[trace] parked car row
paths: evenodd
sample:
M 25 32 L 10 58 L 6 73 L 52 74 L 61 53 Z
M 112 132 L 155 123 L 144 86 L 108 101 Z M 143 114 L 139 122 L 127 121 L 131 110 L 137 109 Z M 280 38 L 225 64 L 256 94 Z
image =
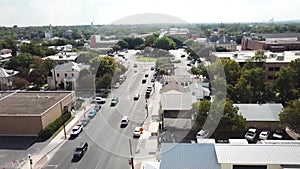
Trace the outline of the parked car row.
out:
M 249 128 L 245 135 L 245 139 L 246 139 L 251 142 L 253 142 L 258 139 L 260 140 L 275 139 L 284 139 L 285 135 L 285 132 L 283 130 L 279 129 L 275 131 L 272 134 L 271 131 L 267 130 L 263 130 L 260 132 L 259 133 L 258 129 L 252 127 L 250 128 Z

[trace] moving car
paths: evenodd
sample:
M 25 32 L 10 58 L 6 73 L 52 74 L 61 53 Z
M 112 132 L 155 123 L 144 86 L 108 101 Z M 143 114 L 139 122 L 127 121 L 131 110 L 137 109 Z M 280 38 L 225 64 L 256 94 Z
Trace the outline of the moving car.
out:
M 83 127 L 88 126 L 86 125 L 90 122 L 90 118 L 85 118 L 81 120 L 81 124 Z
M 142 79 L 142 84 L 144 84 L 148 81 L 146 79 Z
M 81 142 L 76 148 L 74 152 L 73 157 L 74 159 L 78 159 L 82 158 L 84 154 L 85 154 L 88 149 L 88 143 L 86 142 Z
M 70 136 L 73 137 L 77 137 L 82 131 L 83 127 L 81 124 L 79 125 L 74 126 L 71 132 Z
M 137 64 L 133 64 L 135 65 L 132 67 L 136 68 L 137 66 Z
M 97 97 L 95 98 L 96 102 L 96 103 L 101 104 L 102 104 L 106 103 L 106 99 L 101 97 Z
M 257 134 L 256 131 L 257 133 L 257 129 L 253 128 L 249 128 L 246 134 L 245 135 L 245 139 L 247 139 L 249 141 L 254 141 Z
M 115 98 L 112 98 L 111 102 L 111 106 L 116 106 L 119 101 L 118 97 L 113 97 Z
M 136 100 L 140 99 L 139 98 L 139 94 L 135 94 L 133 99 Z
M 264 130 L 259 134 L 259 139 L 263 140 L 267 140 L 270 134 L 270 131 Z
M 125 126 L 128 125 L 129 121 L 129 116 L 123 116 L 123 118 L 121 120 L 121 126 Z
M 151 67 L 151 70 L 154 70 L 154 67 Z
M 151 82 L 155 82 L 155 79 L 153 78 L 152 77 Z
M 133 137 L 140 137 L 141 133 L 141 129 L 142 131 L 141 127 L 136 127 L 133 132 Z
M 97 111 L 95 109 L 93 110 L 90 112 L 89 111 L 88 117 L 90 118 L 94 118 L 95 114 L 96 116 Z
M 149 77 L 149 74 L 145 74 L 145 78 Z

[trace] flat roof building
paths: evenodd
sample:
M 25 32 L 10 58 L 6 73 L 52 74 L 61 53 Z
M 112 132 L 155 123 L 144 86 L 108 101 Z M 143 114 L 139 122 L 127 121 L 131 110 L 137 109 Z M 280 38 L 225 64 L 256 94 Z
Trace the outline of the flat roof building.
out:
M 45 128 L 51 123 L 61 116 L 65 109 L 71 110 L 75 100 L 75 92 L 65 92 L 61 91 L 57 92 L 38 92 L 16 91 L 18 92 L 7 93 L 1 94 L 0 99 L 0 129 L 0 135 L 9 136 L 36 136 Z

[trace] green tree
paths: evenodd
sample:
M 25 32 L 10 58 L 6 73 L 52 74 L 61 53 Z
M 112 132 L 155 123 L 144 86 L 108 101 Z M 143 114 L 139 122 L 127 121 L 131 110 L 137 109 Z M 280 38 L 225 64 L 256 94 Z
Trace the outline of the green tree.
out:
M 120 46 L 121 49 L 125 49 L 128 48 L 128 43 L 126 41 L 122 40 L 118 41 L 117 45 Z
M 240 76 L 240 68 L 241 70 L 239 63 L 238 64 L 235 60 L 227 59 L 221 59 L 224 70 L 225 71 L 226 79 L 227 84 L 231 84 L 232 85 L 236 84 L 237 81 Z
M 288 103 L 288 104 L 283 110 L 280 114 L 280 121 L 282 124 L 286 124 L 287 123 L 293 127 L 298 128 L 300 128 L 300 100 L 293 100 Z
M 90 64 L 91 63 L 91 59 L 92 59 L 99 56 L 99 55 L 94 53 L 88 52 L 84 52 L 86 53 L 80 53 L 76 61 L 78 63 Z
M 136 37 L 138 38 L 132 37 L 127 37 L 122 40 L 126 41 L 128 44 L 128 48 L 130 49 L 134 49 L 139 46 L 139 45 L 144 44 L 144 40 L 142 38 Z
M 164 37 L 158 38 L 154 43 L 155 47 L 157 48 L 166 50 L 175 49 L 176 45 L 174 41 L 170 38 L 165 36 Z
M 255 53 L 255 57 L 254 55 L 251 59 L 255 60 L 253 61 L 261 62 L 265 62 L 267 58 L 267 54 L 266 56 L 263 50 L 257 50 Z
M 154 45 L 155 40 L 156 42 L 157 36 L 153 35 L 148 35 L 150 36 L 146 36 L 145 39 L 145 46 L 149 47 L 153 47 Z

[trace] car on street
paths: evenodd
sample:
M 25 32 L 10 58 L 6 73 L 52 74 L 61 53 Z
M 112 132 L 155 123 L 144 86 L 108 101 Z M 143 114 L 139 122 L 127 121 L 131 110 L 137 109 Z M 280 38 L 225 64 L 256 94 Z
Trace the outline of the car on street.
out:
M 140 137 L 141 133 L 141 127 L 136 127 L 133 132 L 133 137 Z
M 142 84 L 144 84 L 148 81 L 146 79 L 142 79 Z
M 97 113 L 98 112 L 94 109 L 95 110 L 90 111 L 88 115 L 88 116 L 90 119 L 94 118 L 94 117 Z
M 275 139 L 283 139 L 284 135 L 284 134 L 283 130 L 277 130 L 273 133 L 272 138 Z
M 89 122 L 90 122 L 90 118 L 85 118 L 81 120 L 81 125 L 84 127 L 86 127 Z
M 149 77 L 149 74 L 145 74 L 145 78 Z
M 261 131 L 261 133 L 259 135 L 259 139 L 263 140 L 267 140 L 270 134 L 270 131 L 265 130 Z
M 121 120 L 121 126 L 125 126 L 128 125 L 130 119 L 129 116 L 123 116 Z
M 94 108 L 94 109 L 97 113 L 101 108 L 101 106 L 97 104 L 96 104 Z
M 72 130 L 71 131 L 70 137 L 71 136 L 72 137 L 76 137 L 82 132 L 83 128 L 83 127 L 81 124 L 79 125 L 74 126 Z
M 152 66 L 151 69 L 152 70 L 156 69 Z
M 133 99 L 136 100 L 140 99 L 139 98 L 139 94 L 135 94 Z
M 148 89 L 146 90 L 151 92 L 152 91 L 152 87 L 150 86 L 149 86 L 146 88 Z
M 135 65 L 132 67 L 136 68 L 137 66 L 137 64 L 133 64 Z
M 113 97 L 115 98 L 112 98 L 111 102 L 111 106 L 116 106 L 118 104 L 119 100 L 119 98 L 117 97 Z
M 155 82 L 155 79 L 153 78 L 152 77 L 151 82 Z
M 102 104 L 106 103 L 106 99 L 101 97 L 97 97 L 95 98 L 96 102 L 96 103 L 101 104 Z
M 88 143 L 86 142 L 81 142 L 76 148 L 73 154 L 73 159 L 78 159 L 82 158 L 85 153 L 87 152 L 88 148 Z
M 249 141 L 254 141 L 257 134 L 257 129 L 253 128 L 249 128 L 245 135 L 245 139 L 247 139 Z
M 113 87 L 116 89 L 118 89 L 120 87 L 120 83 L 116 82 L 118 83 L 115 83 Z

